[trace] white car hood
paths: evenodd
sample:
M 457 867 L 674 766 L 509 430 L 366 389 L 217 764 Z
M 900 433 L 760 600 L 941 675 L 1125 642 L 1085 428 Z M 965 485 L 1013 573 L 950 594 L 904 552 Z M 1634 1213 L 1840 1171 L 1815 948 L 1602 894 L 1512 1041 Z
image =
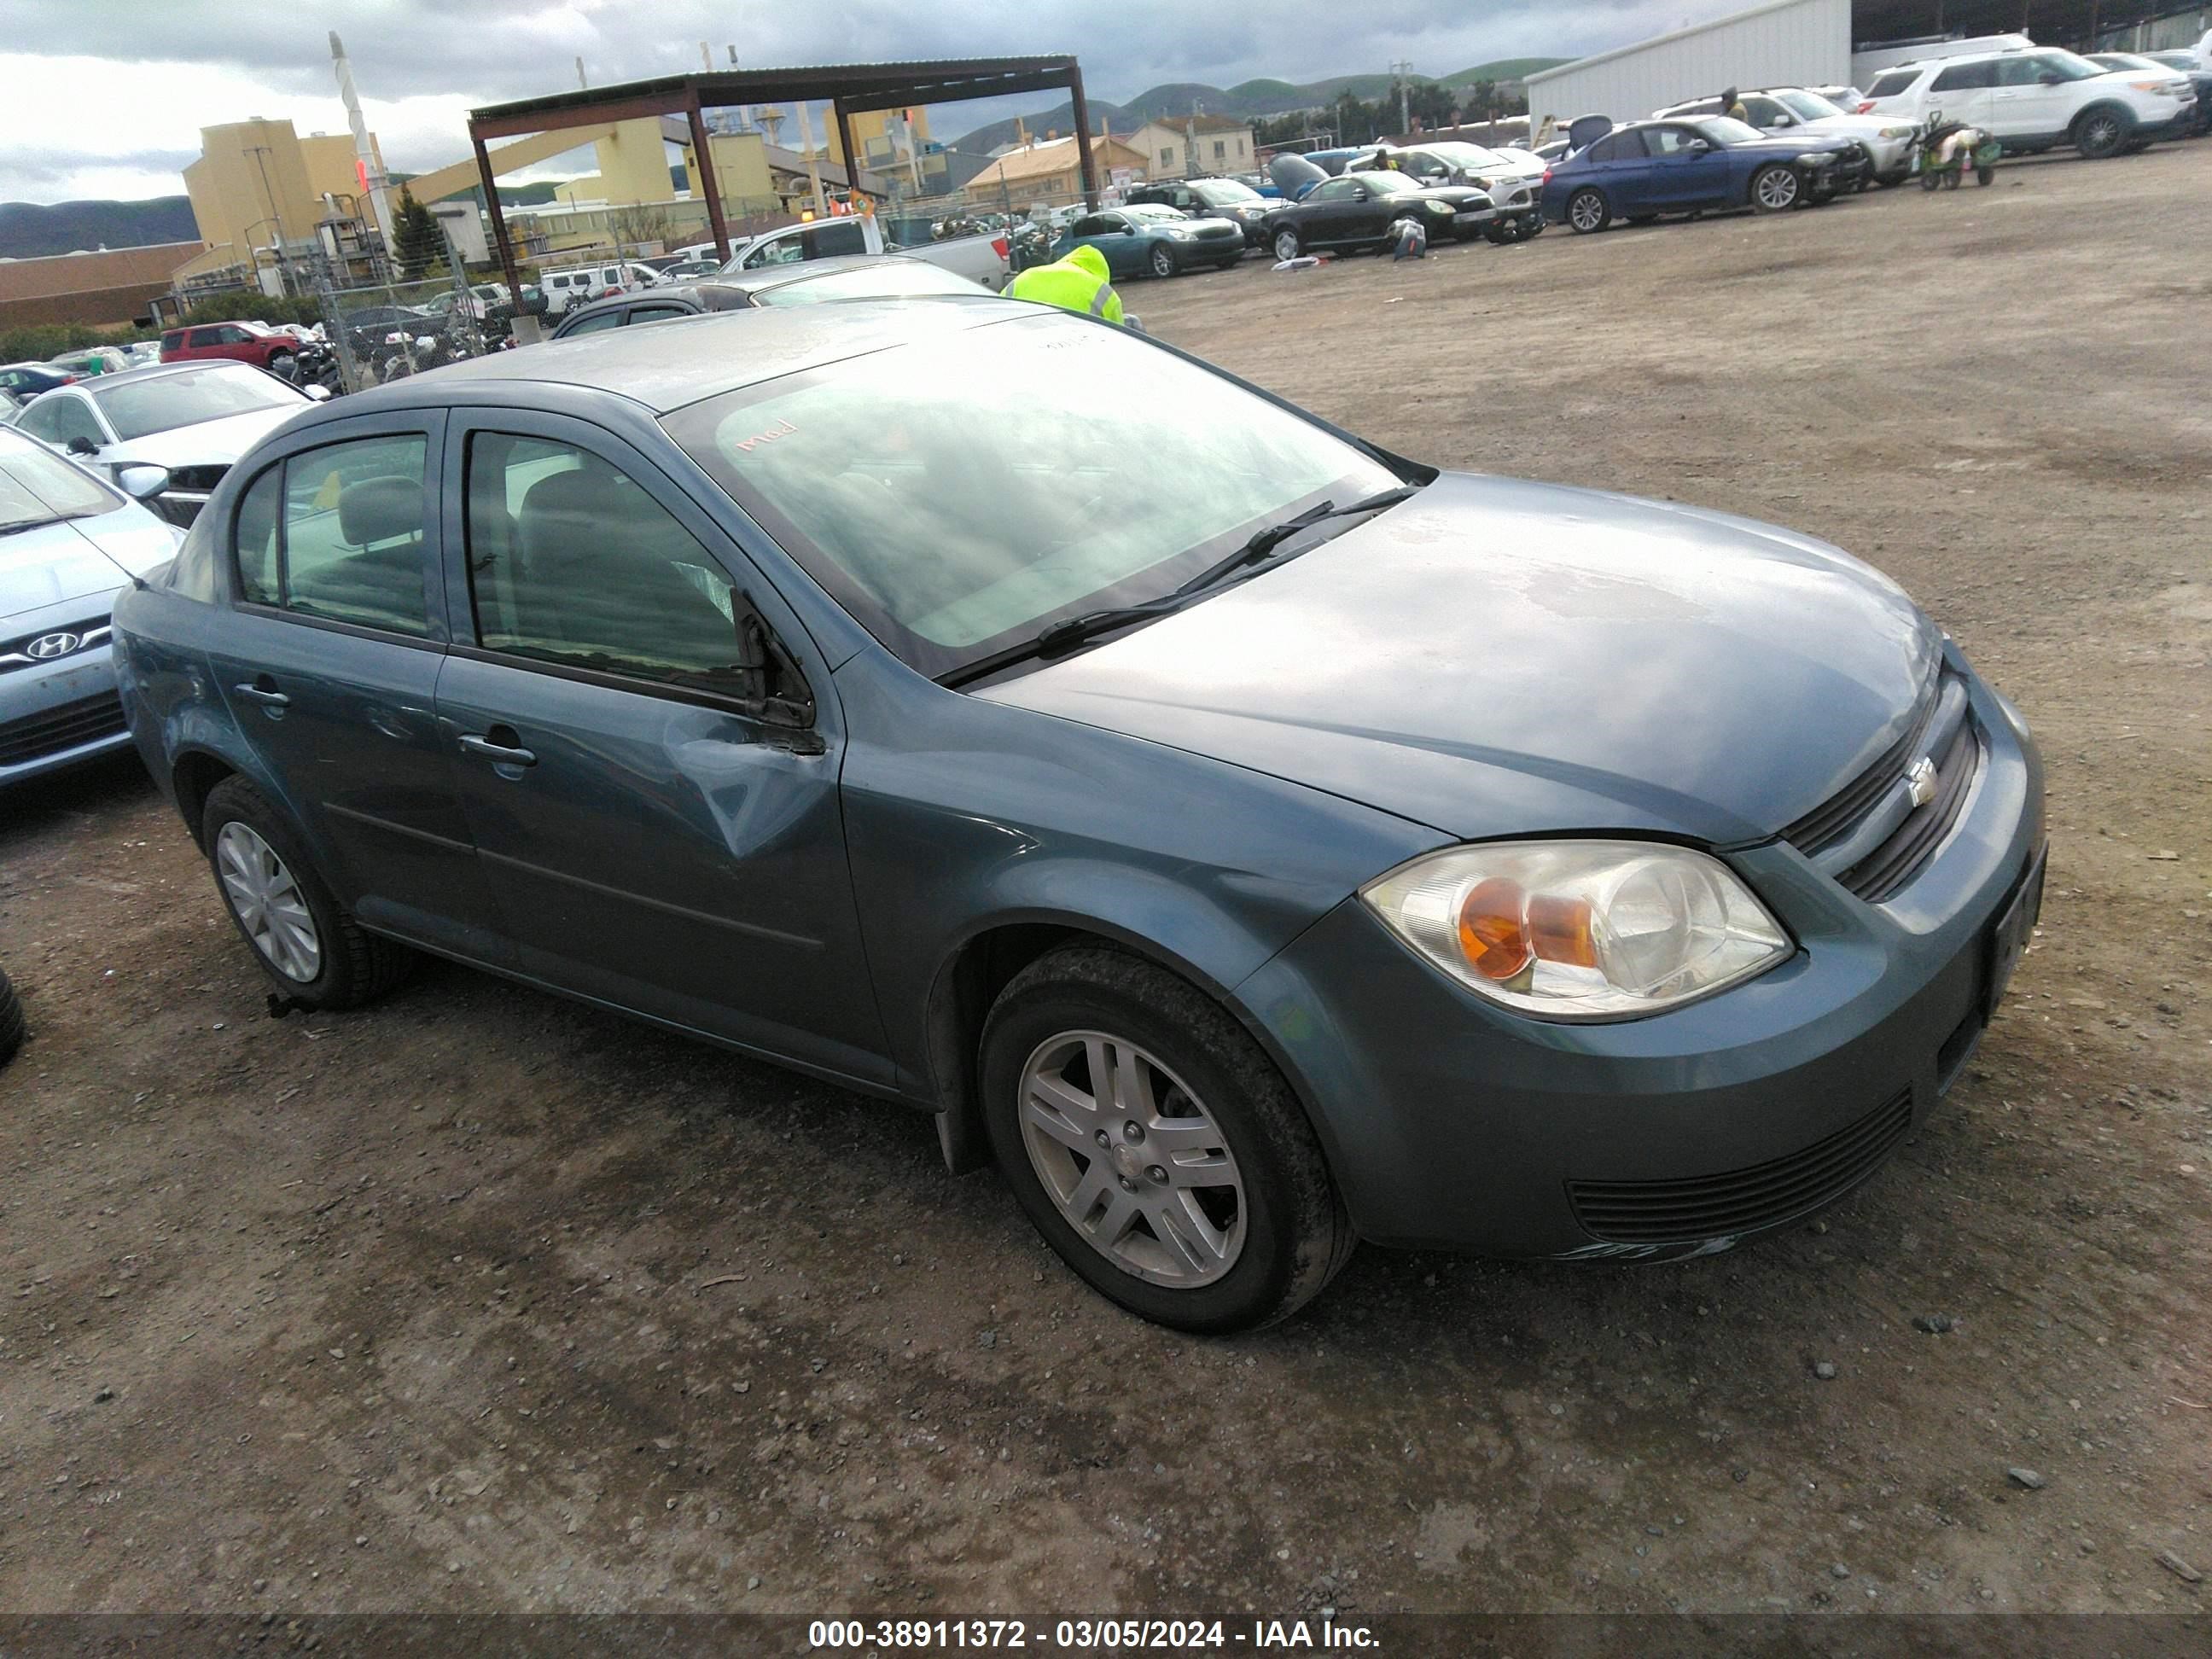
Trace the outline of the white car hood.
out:
M 172 526 L 134 504 L 105 514 L 46 525 L 0 538 L 0 632 L 9 632 L 7 621 L 50 606 L 113 592 L 130 577 L 142 576 L 174 555 L 179 540 Z
M 110 446 L 98 458 L 110 466 L 139 461 L 169 467 L 234 463 L 260 439 L 316 404 L 304 398 L 298 404 L 252 411 L 170 429 Z

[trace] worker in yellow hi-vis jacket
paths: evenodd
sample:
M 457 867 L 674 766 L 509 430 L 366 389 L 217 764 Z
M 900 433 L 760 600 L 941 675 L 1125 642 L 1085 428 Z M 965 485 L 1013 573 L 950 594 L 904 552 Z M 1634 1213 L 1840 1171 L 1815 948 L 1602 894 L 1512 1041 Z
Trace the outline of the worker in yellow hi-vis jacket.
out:
M 1030 268 L 1017 275 L 1003 291 L 1008 297 L 1056 306 L 1120 325 L 1124 320 L 1121 303 L 1110 282 L 1107 260 L 1095 247 L 1080 245 L 1054 263 Z

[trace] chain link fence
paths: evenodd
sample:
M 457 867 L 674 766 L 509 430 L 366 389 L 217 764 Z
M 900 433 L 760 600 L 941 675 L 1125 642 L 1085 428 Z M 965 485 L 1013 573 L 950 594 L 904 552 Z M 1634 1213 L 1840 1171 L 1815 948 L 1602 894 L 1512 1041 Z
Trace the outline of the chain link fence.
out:
M 335 355 L 343 389 L 349 392 L 496 349 L 508 333 L 513 314 L 512 298 L 497 282 L 471 285 L 458 261 L 451 270 L 423 280 L 349 287 L 334 286 L 327 271 L 319 272 L 316 288 L 325 331 Z

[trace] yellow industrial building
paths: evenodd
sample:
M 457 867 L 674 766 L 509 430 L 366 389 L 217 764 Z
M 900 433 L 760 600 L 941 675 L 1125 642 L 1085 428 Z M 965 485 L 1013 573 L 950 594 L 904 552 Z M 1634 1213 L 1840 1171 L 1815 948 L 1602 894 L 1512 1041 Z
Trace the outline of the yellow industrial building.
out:
M 324 197 L 336 198 L 341 214 L 368 217 L 367 204 L 356 203 L 359 188 L 353 142 L 349 134 L 298 136 L 289 119 L 254 119 L 201 129 L 202 155 L 183 170 L 185 190 L 204 250 L 172 273 L 178 285 L 217 278 L 228 272 L 251 273 L 260 263 L 254 250 L 275 248 L 280 240 L 296 255 L 314 246 L 318 225 L 332 213 Z

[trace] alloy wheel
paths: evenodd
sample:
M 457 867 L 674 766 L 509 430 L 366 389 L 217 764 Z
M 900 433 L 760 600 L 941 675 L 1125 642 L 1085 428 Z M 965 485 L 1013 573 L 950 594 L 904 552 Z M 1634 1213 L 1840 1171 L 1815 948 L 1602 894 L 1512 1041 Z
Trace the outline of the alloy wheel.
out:
M 2100 114 L 2093 117 L 2084 125 L 2080 148 L 2084 155 L 2099 157 L 2108 155 L 2119 148 L 2123 136 L 2118 122 L 2112 116 Z
M 1164 246 L 1156 246 L 1151 256 L 1151 267 L 1155 276 L 1163 278 L 1172 276 L 1176 273 L 1176 260 L 1173 252 Z
M 1788 167 L 1771 167 L 1762 173 L 1755 183 L 1759 205 L 1768 210 L 1783 210 L 1796 205 L 1801 192 L 1801 185 L 1796 173 Z
M 1241 1174 L 1222 1133 L 1202 1102 L 1156 1055 L 1125 1038 L 1093 1030 L 1053 1036 L 1032 1052 L 1021 1072 L 1018 1120 L 1029 1162 L 1046 1192 L 1077 1234 L 1116 1267 L 1146 1281 L 1182 1290 L 1217 1281 L 1234 1266 L 1243 1247 L 1248 1212 Z
M 268 963 L 285 977 L 304 985 L 313 981 L 321 969 L 322 951 L 314 918 L 295 879 L 272 848 L 248 825 L 235 820 L 225 824 L 216 837 L 216 866 L 228 901 L 252 945 Z

